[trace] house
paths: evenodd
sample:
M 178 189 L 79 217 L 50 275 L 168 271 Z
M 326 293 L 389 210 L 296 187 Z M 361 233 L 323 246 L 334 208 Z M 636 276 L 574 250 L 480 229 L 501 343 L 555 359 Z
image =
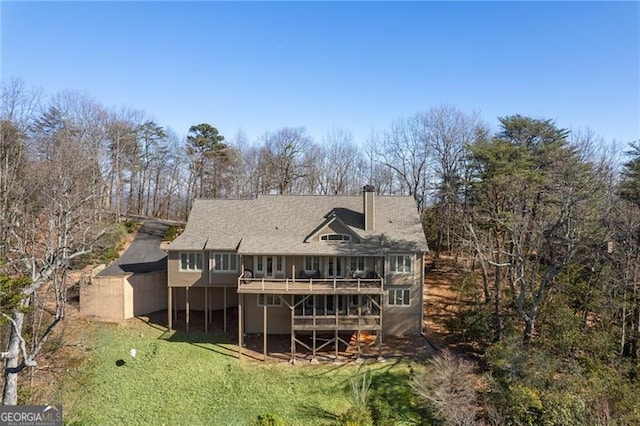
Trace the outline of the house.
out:
M 341 334 L 353 332 L 360 352 L 361 335 L 373 336 L 380 351 L 383 335 L 417 335 L 422 331 L 423 311 L 424 254 L 428 249 L 418 212 L 413 197 L 376 196 L 373 186 L 365 186 L 361 196 L 324 196 L 260 195 L 254 199 L 228 199 L 196 200 L 184 232 L 168 246 L 168 300 L 170 329 L 178 306 L 185 307 L 187 324 L 190 310 L 205 310 L 205 326 L 213 310 L 224 310 L 226 333 L 227 315 L 237 313 L 239 345 L 241 349 L 245 334 L 263 333 L 265 355 L 268 334 L 291 334 L 291 359 L 296 359 L 296 348 L 302 345 L 312 352 L 314 360 L 317 351 L 338 346 Z

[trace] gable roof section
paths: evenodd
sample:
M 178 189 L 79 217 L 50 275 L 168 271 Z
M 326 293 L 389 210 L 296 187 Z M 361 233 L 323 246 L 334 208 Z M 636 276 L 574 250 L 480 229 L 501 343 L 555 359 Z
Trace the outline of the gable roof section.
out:
M 376 219 L 374 231 L 365 231 L 361 196 L 334 196 L 259 195 L 257 199 L 233 200 L 227 199 L 195 200 L 185 231 L 169 245 L 169 250 L 237 250 L 239 254 L 379 255 L 384 251 L 405 251 L 420 252 L 428 250 L 419 215 L 412 197 L 376 196 Z M 320 231 L 333 220 L 327 213 L 335 212 L 335 218 L 358 238 L 360 242 L 308 241 L 308 237 Z
M 338 215 L 338 214 L 334 208 L 327 216 L 327 219 L 317 227 L 305 238 L 304 242 L 311 242 L 311 240 L 320 235 L 320 233 L 324 230 L 326 231 L 331 224 L 336 223 L 340 225 L 347 230 L 349 235 L 356 241 L 360 241 L 360 236 L 355 232 L 353 228 L 347 225 Z

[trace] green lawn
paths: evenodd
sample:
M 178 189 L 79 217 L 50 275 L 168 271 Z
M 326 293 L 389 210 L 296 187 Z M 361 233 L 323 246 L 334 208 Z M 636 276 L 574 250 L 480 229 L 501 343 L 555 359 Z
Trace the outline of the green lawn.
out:
M 351 399 L 351 377 L 371 370 L 373 376 L 370 397 L 386 402 L 400 424 L 424 424 L 420 419 L 424 415 L 408 387 L 409 364 L 400 362 L 368 363 L 361 366 L 324 364 L 316 365 L 300 362 L 294 366 L 283 362 L 266 363 L 248 360 L 238 361 L 232 344 L 219 343 L 214 336 L 197 333 L 169 333 L 138 320 L 122 325 L 97 325 L 94 349 L 84 367 L 77 371 L 71 371 L 61 390 L 66 422 L 82 424 L 248 425 L 262 413 L 275 413 L 292 425 L 333 424 L 337 415 L 349 408 Z M 133 347 L 138 352 L 134 360 L 129 353 Z

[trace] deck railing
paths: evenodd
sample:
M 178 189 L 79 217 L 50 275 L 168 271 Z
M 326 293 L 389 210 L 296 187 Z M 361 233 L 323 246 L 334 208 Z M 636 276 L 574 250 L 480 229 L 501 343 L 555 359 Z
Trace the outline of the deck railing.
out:
M 322 315 L 315 316 L 305 315 L 293 315 L 293 325 L 299 327 L 304 327 L 306 326 L 315 328 L 331 326 L 340 327 L 369 326 L 381 326 L 381 314 L 375 315 Z
M 239 291 L 245 290 L 262 291 L 281 291 L 285 292 L 304 291 L 312 292 L 317 291 L 323 292 L 330 291 L 338 292 L 341 291 L 353 291 L 357 292 L 376 291 L 384 291 L 384 281 L 381 277 L 365 279 L 367 278 L 268 278 L 264 277 L 258 278 L 251 278 L 245 277 L 243 272 L 238 279 L 238 287 Z

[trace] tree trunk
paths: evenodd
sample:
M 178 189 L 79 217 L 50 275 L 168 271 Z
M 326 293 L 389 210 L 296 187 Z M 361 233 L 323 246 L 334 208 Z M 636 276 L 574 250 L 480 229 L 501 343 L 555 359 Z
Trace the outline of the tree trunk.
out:
M 3 399 L 3 405 L 17 405 L 18 399 L 18 374 L 21 369 L 19 360 L 20 356 L 20 335 L 24 321 L 24 313 L 20 312 L 15 312 L 12 318 L 16 326 L 12 326 L 8 348 L 8 354 L 9 358 L 5 361 Z
M 500 265 L 495 267 L 494 292 L 494 314 L 494 341 L 497 342 L 501 341 L 502 337 L 502 319 L 500 313 L 500 295 L 501 269 Z M 499 256 L 498 258 L 498 264 L 499 262 Z
M 533 335 L 534 331 L 534 318 L 530 318 L 525 320 L 525 329 L 524 333 L 523 342 L 524 346 L 528 348 L 532 340 Z

